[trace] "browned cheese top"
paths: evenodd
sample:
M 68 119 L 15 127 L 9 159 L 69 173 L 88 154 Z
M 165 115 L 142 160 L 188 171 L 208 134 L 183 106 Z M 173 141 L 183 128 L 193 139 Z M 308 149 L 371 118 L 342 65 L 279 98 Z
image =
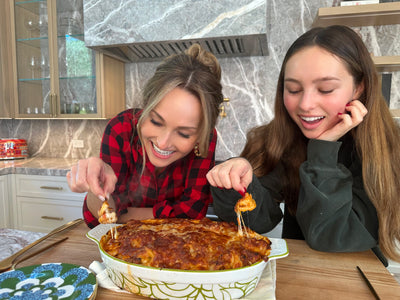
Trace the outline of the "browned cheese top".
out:
M 126 224 L 118 227 L 118 233 L 115 239 L 111 237 L 109 232 L 101 238 L 101 247 L 111 255 L 119 259 L 132 263 L 161 268 L 189 270 L 216 270 L 233 269 L 251 265 L 262 260 L 267 261 L 271 243 L 269 239 L 248 229 L 249 236 L 239 236 L 237 226 L 233 223 L 212 221 L 206 218 L 201 220 L 179 219 L 165 219 L 131 220 Z

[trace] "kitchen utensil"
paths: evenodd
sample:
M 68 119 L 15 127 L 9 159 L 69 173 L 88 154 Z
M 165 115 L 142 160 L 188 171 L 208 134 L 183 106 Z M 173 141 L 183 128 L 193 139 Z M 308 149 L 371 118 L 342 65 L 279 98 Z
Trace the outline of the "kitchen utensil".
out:
M 133 293 L 142 295 L 157 299 L 178 299 L 176 298 L 204 299 L 204 295 L 211 299 L 233 299 L 243 297 L 251 293 L 256 287 L 267 264 L 272 260 L 284 257 L 288 255 L 288 251 L 286 241 L 282 239 L 270 239 L 272 243 L 272 247 L 268 262 L 262 261 L 246 267 L 236 269 L 215 271 L 196 271 L 182 270 L 162 269 L 135 264 L 126 262 L 111 256 L 103 250 L 100 244 L 101 237 L 109 231 L 109 224 L 100 224 L 87 233 L 87 237 L 97 243 L 103 262 L 112 281 L 121 288 Z
M 73 226 L 83 222 L 83 219 L 77 219 L 75 220 L 67 223 L 55 229 L 46 235 L 32 243 L 28 245 L 11 256 L 1 261 L 0 262 L 0 272 L 1 272 L 8 269 L 12 266 L 14 261 L 21 255 L 31 248 L 38 244 L 44 240 Z
M 18 264 L 32 257 L 37 255 L 54 246 L 68 239 L 68 237 L 66 237 L 62 239 L 49 244 L 46 246 L 24 257 L 17 261 L 14 261 L 11 267 L 11 270 L 14 270 L 17 264 Z
M 357 269 L 360 273 L 364 281 L 365 281 L 371 292 L 377 300 L 380 300 L 380 298 L 377 293 L 376 291 L 369 280 L 359 266 L 356 267 Z

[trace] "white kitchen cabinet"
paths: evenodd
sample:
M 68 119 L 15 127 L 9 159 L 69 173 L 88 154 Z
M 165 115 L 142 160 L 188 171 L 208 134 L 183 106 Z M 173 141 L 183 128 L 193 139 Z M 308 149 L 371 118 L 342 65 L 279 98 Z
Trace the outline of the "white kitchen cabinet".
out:
M 85 194 L 79 194 L 71 192 L 68 186 L 67 181 L 65 176 L 53 176 L 27 175 L 15 174 L 15 197 L 14 201 L 16 222 L 15 227 L 21 230 L 44 232 L 48 232 L 57 227 L 72 220 L 82 217 L 82 207 Z
M 10 227 L 10 206 L 9 204 L 11 201 L 9 194 L 8 185 L 9 187 L 8 179 L 9 181 L 9 175 L 4 175 L 0 176 L 0 228 L 6 228 Z

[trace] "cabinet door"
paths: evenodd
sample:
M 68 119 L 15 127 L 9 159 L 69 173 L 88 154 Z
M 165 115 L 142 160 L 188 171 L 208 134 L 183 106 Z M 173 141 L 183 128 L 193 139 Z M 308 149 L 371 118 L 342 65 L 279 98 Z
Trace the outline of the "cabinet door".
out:
M 8 185 L 8 175 L 4 175 L 0 176 L 0 228 L 6 228 L 10 227 L 9 220 L 10 215 L 9 206 L 12 200 L 9 196 Z
M 21 117 L 50 116 L 51 112 L 51 92 L 50 71 L 52 67 L 50 59 L 50 49 L 48 23 L 48 4 L 46 0 L 40 1 L 15 1 L 13 9 L 12 20 L 15 25 L 15 45 L 16 67 L 18 101 L 14 104 L 17 115 Z
M 79 117 L 83 115 L 87 117 L 98 115 L 98 109 L 96 93 L 96 75 L 95 52 L 85 46 L 84 39 L 83 14 L 83 0 L 56 0 L 56 13 L 53 20 L 56 25 L 56 40 L 58 73 L 57 71 L 58 85 L 57 114 L 61 114 L 62 117 Z
M 18 229 L 31 231 L 48 232 L 57 227 L 72 220 L 82 217 L 82 207 L 85 194 L 73 193 L 68 186 L 66 176 L 49 176 L 33 175 L 15 174 L 16 203 L 16 226 Z
M 11 52 L 11 24 L 10 17 L 8 13 L 9 9 L 9 1 L 0 1 L 0 68 L 0 118 L 8 118 L 13 117 L 12 94 L 12 85 L 11 85 L 13 76 L 12 65 L 10 62 Z
M 57 199 L 47 199 L 17 196 L 18 206 L 18 229 L 23 230 L 41 232 L 48 232 L 68 222 L 82 217 L 82 203 Z
M 81 119 L 94 118 L 110 118 L 125 109 L 125 76 L 124 63 L 85 47 L 83 29 L 83 0 L 14 0 L 9 8 L 11 12 L 12 38 L 16 42 L 11 45 L 12 59 L 16 73 L 13 77 L 15 82 L 13 92 L 16 96 L 14 109 L 16 118 L 77 118 Z

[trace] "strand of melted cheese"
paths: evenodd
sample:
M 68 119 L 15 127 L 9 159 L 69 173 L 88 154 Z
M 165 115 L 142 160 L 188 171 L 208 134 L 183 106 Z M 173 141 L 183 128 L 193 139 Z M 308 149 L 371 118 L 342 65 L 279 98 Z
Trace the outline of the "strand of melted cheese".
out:
M 236 213 L 237 217 L 238 229 L 238 234 L 239 236 L 243 236 L 243 231 L 247 237 L 248 235 L 245 224 L 243 219 L 242 212 L 246 211 L 250 211 L 256 208 L 256 203 L 252 197 L 250 193 L 245 193 L 245 195 L 240 199 L 237 202 L 234 209 Z
M 116 228 L 116 226 L 114 226 L 114 231 L 112 225 L 116 223 L 117 219 L 116 213 L 112 211 L 112 210 L 109 205 L 107 200 L 105 200 L 102 205 L 99 211 L 98 212 L 99 217 L 98 219 L 99 223 L 104 224 L 110 224 L 110 229 L 111 237 L 113 238 L 117 238 L 118 232 Z
M 243 236 L 243 231 L 247 237 L 249 236 L 245 225 L 241 211 L 237 211 L 239 212 L 236 212 L 237 217 L 238 229 L 238 234 L 239 236 Z

